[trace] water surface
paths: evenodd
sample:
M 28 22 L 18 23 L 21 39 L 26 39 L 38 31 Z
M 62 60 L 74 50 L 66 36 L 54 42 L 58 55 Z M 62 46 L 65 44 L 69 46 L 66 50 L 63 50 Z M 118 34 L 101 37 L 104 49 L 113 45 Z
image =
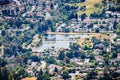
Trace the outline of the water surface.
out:
M 65 48 L 69 48 L 70 42 L 74 43 L 78 41 L 77 40 L 76 38 L 87 38 L 90 36 L 86 34 L 81 35 L 83 34 L 76 34 L 70 35 L 72 34 L 68 35 L 62 35 L 64 34 L 58 35 L 53 34 L 49 34 L 45 36 L 47 38 L 45 39 L 44 37 L 42 45 L 38 47 L 34 47 L 33 50 L 33 51 L 38 52 L 42 52 L 47 49 L 56 48 L 54 49 Z

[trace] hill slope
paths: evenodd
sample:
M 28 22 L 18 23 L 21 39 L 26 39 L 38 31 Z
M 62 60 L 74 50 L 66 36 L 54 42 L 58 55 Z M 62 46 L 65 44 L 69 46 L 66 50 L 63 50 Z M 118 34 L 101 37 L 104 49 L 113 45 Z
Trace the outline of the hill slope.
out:
M 79 10 L 77 13 L 79 14 L 77 15 L 83 14 L 81 13 L 86 13 L 88 17 L 89 16 L 91 15 L 89 14 L 96 12 L 100 12 L 102 8 L 102 4 L 101 0 L 86 0 L 86 1 L 82 3 L 70 4 L 71 5 L 80 6 L 78 7 L 86 6 L 86 10 L 84 11 Z M 96 3 L 97 7 L 94 6 Z

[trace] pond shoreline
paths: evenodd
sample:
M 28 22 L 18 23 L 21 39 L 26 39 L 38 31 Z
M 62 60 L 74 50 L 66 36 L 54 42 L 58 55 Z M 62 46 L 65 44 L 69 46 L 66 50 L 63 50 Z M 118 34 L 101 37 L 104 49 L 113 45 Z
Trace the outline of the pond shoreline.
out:
M 76 43 L 78 38 L 89 38 L 89 35 L 85 34 L 48 34 L 47 36 L 46 34 L 46 39 L 41 40 L 43 41 L 41 46 L 35 47 L 34 46 L 33 52 L 42 52 L 47 49 L 52 49 L 50 48 L 54 47 L 54 49 L 67 48 L 69 48 L 70 43 Z M 53 40 L 54 39 L 56 40 Z
M 71 32 L 67 33 L 63 32 L 47 32 L 47 34 L 52 34 L 65 35 L 74 35 L 83 34 L 94 35 L 98 34 L 102 34 L 104 33 L 100 33 L 88 32 L 90 33 L 86 32 Z M 113 32 L 108 32 L 111 33 Z

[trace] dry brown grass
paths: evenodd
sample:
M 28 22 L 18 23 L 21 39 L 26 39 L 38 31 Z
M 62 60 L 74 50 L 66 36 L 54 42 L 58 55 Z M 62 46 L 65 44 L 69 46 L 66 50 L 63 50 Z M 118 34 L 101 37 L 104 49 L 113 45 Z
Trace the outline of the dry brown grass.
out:
M 101 40 L 105 39 L 109 39 L 109 36 L 105 35 L 106 34 L 96 33 L 91 33 L 93 34 L 89 34 L 89 40 L 87 42 L 88 43 L 91 45 L 93 44 L 91 40 L 92 40 L 92 37 L 96 37 L 97 39 L 101 39 Z M 83 45 L 81 44 L 87 41 L 86 40 L 85 38 L 82 38 L 78 39 L 77 43 L 81 46 Z
M 26 78 L 21 79 L 23 80 L 37 80 L 37 78 L 35 77 L 28 77 Z
M 33 46 L 34 46 L 40 41 L 39 36 L 39 34 L 35 34 L 37 35 L 33 36 L 33 39 L 30 45 L 26 46 L 26 43 L 23 43 L 22 47 L 24 48 L 28 48 L 27 49 L 32 47 Z
M 101 8 L 98 8 L 94 7 L 94 4 L 98 3 L 98 4 L 102 5 L 102 4 L 101 0 L 86 0 L 86 1 L 82 3 L 70 4 L 71 5 L 75 5 L 81 7 L 82 6 L 86 6 L 86 11 L 78 11 L 77 14 L 80 15 L 84 13 L 88 14 L 86 15 L 89 16 L 91 15 L 89 14 L 96 12 L 100 12 L 101 10 Z

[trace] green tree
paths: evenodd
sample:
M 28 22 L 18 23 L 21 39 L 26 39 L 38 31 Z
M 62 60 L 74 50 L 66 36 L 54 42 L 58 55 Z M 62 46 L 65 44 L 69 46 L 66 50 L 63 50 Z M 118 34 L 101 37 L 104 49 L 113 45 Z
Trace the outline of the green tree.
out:
M 6 31 L 4 30 L 2 30 L 1 35 L 4 36 L 6 35 Z
M 56 68 L 55 66 L 54 72 L 58 72 L 57 66 Z
M 65 54 L 64 51 L 60 51 L 58 58 L 61 60 L 63 60 L 65 58 Z
M 79 56 L 80 58 L 80 51 L 75 51 L 74 53 L 74 57 L 78 58 Z
M 99 33 L 99 28 L 95 28 L 95 32 L 98 33 Z
M 113 60 L 115 58 L 117 58 L 117 53 L 113 53 L 112 56 Z
M 6 67 L 1 67 L 0 65 L 0 80 L 9 80 L 9 72 Z
M 68 74 L 68 72 L 67 71 L 63 71 L 62 75 L 60 76 L 62 76 L 64 80 L 66 80 L 72 77 Z
M 50 77 L 46 74 L 42 74 L 44 75 L 38 75 L 37 80 L 50 80 Z
M 2 41 L 0 39 L 0 46 L 2 46 Z
M 11 3 L 10 2 L 10 0 L 0 0 L 0 5 L 3 5 Z
M 40 58 L 37 56 L 31 56 L 31 58 L 30 59 L 35 62 L 40 62 Z
M 52 2 L 50 5 L 51 10 L 52 9 L 54 9 L 54 4 Z
M 7 61 L 5 61 L 5 60 L 0 58 L 0 65 L 1 67 L 5 67 L 7 63 Z
M 117 29 L 116 32 L 119 36 L 120 34 L 120 25 L 117 25 Z
M 41 69 L 39 73 L 38 72 L 37 80 L 50 80 L 50 77 L 48 73 L 43 73 L 43 71 Z
M 28 76 L 28 73 L 23 69 L 19 69 L 21 70 L 15 71 L 17 73 L 11 72 L 13 73 L 15 74 L 13 74 L 14 80 L 22 80 L 20 79 L 24 78 Z
M 73 52 L 69 51 L 71 52 L 66 53 L 66 56 L 69 58 L 73 58 Z
M 56 62 L 55 58 L 53 57 L 48 57 L 50 58 L 46 57 L 45 60 L 48 64 L 55 64 Z
M 82 19 L 80 20 L 84 20 L 87 16 L 86 13 L 82 13 L 84 14 L 81 14 L 80 18 Z

